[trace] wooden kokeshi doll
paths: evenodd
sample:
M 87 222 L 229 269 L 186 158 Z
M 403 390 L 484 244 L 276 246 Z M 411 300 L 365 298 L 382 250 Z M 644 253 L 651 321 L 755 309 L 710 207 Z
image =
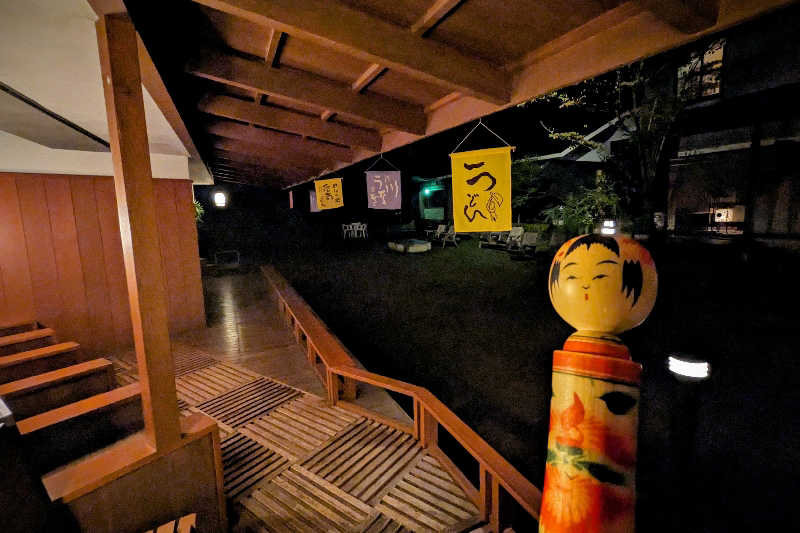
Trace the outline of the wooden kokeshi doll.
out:
M 557 252 L 550 269 L 549 290 L 552 303 L 560 316 L 578 330 L 565 341 L 563 349 L 554 351 L 550 425 L 539 531 L 543 533 L 612 533 L 634 531 L 636 443 L 641 365 L 632 361 L 628 349 L 616 335 L 640 324 L 652 311 L 657 292 L 657 275 L 654 263 L 647 250 L 631 238 L 593 234 L 580 236 L 566 242 Z

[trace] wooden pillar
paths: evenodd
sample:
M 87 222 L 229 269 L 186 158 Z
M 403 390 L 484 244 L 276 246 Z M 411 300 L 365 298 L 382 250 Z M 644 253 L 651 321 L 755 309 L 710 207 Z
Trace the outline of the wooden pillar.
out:
M 135 348 L 141 385 L 141 392 L 146 436 L 156 448 L 162 450 L 177 446 L 181 438 L 173 362 L 169 337 L 167 305 L 154 203 L 151 169 L 139 67 L 136 32 L 126 13 L 100 16 L 96 25 L 114 171 L 114 180 Z

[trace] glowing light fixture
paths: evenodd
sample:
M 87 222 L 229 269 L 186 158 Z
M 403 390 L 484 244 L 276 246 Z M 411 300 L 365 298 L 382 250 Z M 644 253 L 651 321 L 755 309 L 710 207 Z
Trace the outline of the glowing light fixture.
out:
M 225 207 L 227 204 L 227 197 L 224 192 L 218 191 L 213 194 L 213 201 L 215 206 L 220 207 Z
M 614 235 L 616 232 L 616 222 L 613 220 L 603 220 L 603 226 L 601 229 L 601 234 L 606 235 Z
M 430 196 L 431 194 L 431 189 L 427 187 L 423 189 L 423 192 L 425 196 Z
M 707 379 L 710 375 L 710 364 L 706 361 L 700 361 L 681 358 L 671 355 L 668 358 L 668 367 L 671 372 L 679 376 L 701 380 Z

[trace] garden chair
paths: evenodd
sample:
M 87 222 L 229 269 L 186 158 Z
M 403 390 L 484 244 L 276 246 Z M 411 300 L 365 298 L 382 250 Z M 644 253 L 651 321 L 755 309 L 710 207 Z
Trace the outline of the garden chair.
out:
M 521 227 L 512 227 L 512 228 L 508 235 L 507 240 L 506 246 L 508 250 L 517 249 L 521 248 L 521 243 L 524 232 L 524 229 Z
M 367 223 L 353 223 L 353 237 L 358 238 L 360 237 L 366 239 L 367 237 Z
M 426 237 L 432 240 L 437 240 L 441 239 L 443 235 L 447 232 L 447 226 L 443 224 L 439 224 L 436 230 L 426 230 Z
M 343 224 L 341 225 L 342 233 L 342 238 L 345 239 L 352 235 L 353 229 L 353 225 L 351 224 Z
M 458 246 L 458 239 L 455 232 L 454 228 L 451 224 L 447 230 L 441 237 L 442 243 L 442 247 L 444 248 L 447 242 L 452 242 L 456 246 Z

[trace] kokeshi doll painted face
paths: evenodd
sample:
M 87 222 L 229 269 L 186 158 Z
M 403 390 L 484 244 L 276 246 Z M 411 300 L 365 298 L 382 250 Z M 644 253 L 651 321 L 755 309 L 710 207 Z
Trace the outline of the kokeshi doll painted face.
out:
M 613 336 L 637 326 L 648 316 L 655 303 L 658 282 L 655 265 L 648 251 L 633 239 L 625 237 L 589 234 L 574 238 L 563 244 L 556 254 L 550 269 L 549 290 L 551 301 L 558 314 L 581 334 L 594 337 Z
M 631 533 L 634 529 L 636 441 L 639 394 L 637 386 L 592 377 L 575 375 L 571 371 L 582 371 L 566 363 L 569 373 L 554 370 L 550 425 L 540 521 L 540 533 L 566 533 L 583 532 L 606 533 Z

